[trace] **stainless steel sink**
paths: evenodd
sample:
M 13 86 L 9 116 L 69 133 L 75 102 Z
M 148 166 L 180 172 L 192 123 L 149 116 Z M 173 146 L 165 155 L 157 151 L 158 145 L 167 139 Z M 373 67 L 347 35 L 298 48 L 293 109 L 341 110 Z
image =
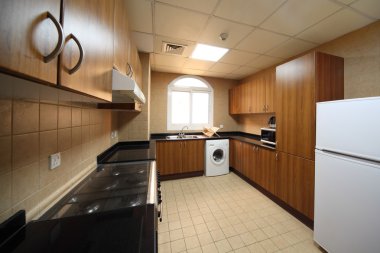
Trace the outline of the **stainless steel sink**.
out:
M 182 137 L 178 135 L 169 135 L 171 136 L 167 136 L 166 139 L 170 140 L 181 139 L 196 139 L 207 138 L 207 136 L 203 135 L 185 135 Z

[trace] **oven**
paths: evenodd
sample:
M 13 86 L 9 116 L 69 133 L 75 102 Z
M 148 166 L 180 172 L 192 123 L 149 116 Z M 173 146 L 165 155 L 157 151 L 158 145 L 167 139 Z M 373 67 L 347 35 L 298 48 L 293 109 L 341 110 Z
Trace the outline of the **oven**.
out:
M 261 128 L 261 142 L 267 145 L 274 146 L 276 146 L 276 129 L 274 128 Z

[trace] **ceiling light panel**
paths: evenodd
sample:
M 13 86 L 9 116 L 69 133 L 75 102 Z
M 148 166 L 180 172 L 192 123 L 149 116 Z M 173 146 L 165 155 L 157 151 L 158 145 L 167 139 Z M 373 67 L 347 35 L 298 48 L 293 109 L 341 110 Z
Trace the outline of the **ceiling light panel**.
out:
M 208 15 L 202 14 L 195 12 L 162 4 L 155 4 L 155 30 L 157 34 L 179 39 L 190 40 L 196 40 L 204 27 L 208 19 Z
M 220 17 L 241 23 L 255 26 L 259 24 L 263 21 L 281 5 L 285 1 L 283 0 L 229 0 L 222 0 L 215 12 L 216 16 Z
M 201 12 L 209 14 L 211 14 L 215 7 L 218 1 L 219 0 L 189 0 L 191 1 L 185 0 L 180 1 L 176 0 L 158 0 L 158 2 L 160 2 L 170 4 L 176 6 Z
M 232 48 L 245 37 L 254 29 L 247 25 L 243 25 L 228 21 L 218 18 L 212 17 L 205 28 L 202 33 L 199 39 L 199 42 L 227 48 Z M 228 38 L 224 41 L 220 39 L 220 33 L 228 33 Z
M 228 51 L 228 49 L 226 48 L 217 47 L 209 45 L 201 44 L 197 44 L 191 56 L 191 58 L 200 60 L 216 62 L 225 55 Z
M 293 36 L 299 33 L 308 27 L 314 24 L 332 14 L 342 8 L 340 5 L 328 0 L 289 0 L 277 11 L 261 25 L 261 27 L 269 30 Z

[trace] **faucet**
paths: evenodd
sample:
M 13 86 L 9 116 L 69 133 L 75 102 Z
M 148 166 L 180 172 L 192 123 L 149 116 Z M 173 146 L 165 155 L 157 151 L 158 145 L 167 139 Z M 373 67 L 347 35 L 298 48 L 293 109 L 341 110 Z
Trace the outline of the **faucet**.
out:
M 184 126 L 181 130 L 179 134 L 178 133 L 179 138 L 184 138 L 185 135 L 184 130 L 185 128 L 188 129 L 190 128 L 188 126 Z

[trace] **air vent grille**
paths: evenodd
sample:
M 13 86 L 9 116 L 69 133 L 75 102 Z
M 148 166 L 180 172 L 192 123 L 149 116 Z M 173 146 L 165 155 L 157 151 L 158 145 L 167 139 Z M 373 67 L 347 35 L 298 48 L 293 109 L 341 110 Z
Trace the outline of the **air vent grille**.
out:
M 178 55 L 182 55 L 187 46 L 185 45 L 178 44 L 166 42 L 163 42 L 162 45 L 162 52 L 166 54 Z

